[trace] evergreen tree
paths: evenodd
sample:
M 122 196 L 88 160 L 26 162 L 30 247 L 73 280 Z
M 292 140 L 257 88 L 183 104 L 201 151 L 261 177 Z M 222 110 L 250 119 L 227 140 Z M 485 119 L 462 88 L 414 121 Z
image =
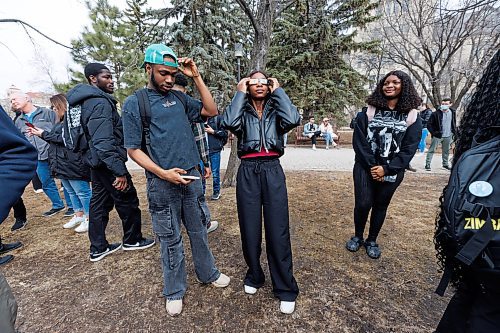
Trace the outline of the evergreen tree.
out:
M 173 1 L 174 8 L 178 8 L 173 13 L 178 20 L 167 27 L 164 38 L 168 45 L 172 47 L 180 57 L 193 57 L 199 68 L 205 82 L 214 96 L 219 108 L 223 108 L 229 101 L 235 88 L 236 80 L 234 49 L 235 43 L 241 42 L 245 45 L 250 45 L 249 35 L 248 31 L 252 28 L 247 23 L 238 6 L 231 1 L 225 0 L 215 0 L 205 1 L 197 0 L 187 3 L 183 1 Z
M 362 27 L 375 18 L 369 14 L 375 5 L 370 0 L 349 0 L 332 2 L 323 0 L 299 0 L 292 6 L 288 8 L 276 22 L 269 55 L 268 67 L 271 73 L 278 77 L 294 102 L 298 107 L 304 109 L 304 116 L 312 114 L 322 117 L 327 116 L 332 117 L 340 124 L 346 124 L 344 109 L 348 106 L 361 105 L 366 94 L 363 88 L 365 79 L 350 66 L 343 58 L 353 49 L 372 49 L 377 43 L 356 43 L 354 39 L 356 32 L 355 28 Z

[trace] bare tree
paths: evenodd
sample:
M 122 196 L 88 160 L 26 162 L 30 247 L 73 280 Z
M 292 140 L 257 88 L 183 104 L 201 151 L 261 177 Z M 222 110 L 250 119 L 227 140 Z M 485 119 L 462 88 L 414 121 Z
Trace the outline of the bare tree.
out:
M 432 104 L 437 107 L 444 96 L 448 96 L 452 98 L 455 107 L 459 106 L 462 100 L 474 85 L 488 62 L 500 45 L 500 19 L 498 5 L 490 0 L 464 0 L 458 8 L 451 8 L 448 3 L 438 0 L 395 0 L 382 2 L 380 9 L 381 18 L 378 29 L 385 44 L 384 55 L 395 63 L 405 67 L 420 84 Z
M 267 55 L 269 48 L 275 20 L 279 18 L 284 9 L 295 3 L 295 0 L 256 0 L 252 1 L 236 0 L 251 23 L 254 30 L 253 46 L 251 51 L 250 68 L 255 69 L 260 69 L 264 70 L 267 63 Z M 222 184 L 223 187 L 236 186 L 236 176 L 240 161 L 237 156 L 237 140 L 233 140 L 231 151 L 225 175 Z

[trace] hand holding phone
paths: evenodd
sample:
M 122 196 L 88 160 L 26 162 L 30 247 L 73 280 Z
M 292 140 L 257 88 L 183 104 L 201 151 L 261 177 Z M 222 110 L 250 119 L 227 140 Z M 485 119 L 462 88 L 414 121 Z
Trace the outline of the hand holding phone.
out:
M 25 125 L 31 128 L 35 128 L 35 127 L 32 123 L 28 122 L 25 122 Z
M 181 178 L 188 180 L 197 180 L 201 178 L 197 176 L 185 175 L 180 175 Z

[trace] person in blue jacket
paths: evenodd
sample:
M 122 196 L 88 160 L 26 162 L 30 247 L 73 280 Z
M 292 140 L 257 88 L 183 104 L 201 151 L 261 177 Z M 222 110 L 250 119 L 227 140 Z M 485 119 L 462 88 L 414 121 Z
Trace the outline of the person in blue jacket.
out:
M 0 105 L 0 182 L 4 189 L 9 189 L 2 192 L 2 200 L 0 200 L 0 224 L 5 220 L 8 215 L 11 208 L 21 196 L 25 187 L 33 177 L 37 166 L 37 151 L 24 137 L 14 125 L 11 119 Z M 20 247 L 22 244 L 18 242 L 7 244 L 3 244 L 0 238 L 0 255 Z M 7 263 L 13 259 L 12 255 L 0 257 L 0 265 Z
M 38 155 L 37 151 L 16 128 L 12 120 L 0 105 L 0 183 L 6 190 L 2 192 L 2 200 L 0 200 L 0 224 L 6 219 L 12 206 L 18 201 L 22 194 L 26 185 L 30 182 L 35 173 Z M 0 272 L 0 332 L 5 333 L 14 333 L 17 310 L 17 303 L 7 282 L 4 276 Z M 13 250 L 22 246 L 22 242 L 17 242 L 3 245 L 0 238 L 0 254 Z M 11 254 L 0 258 L 0 265 L 6 264 L 14 258 Z

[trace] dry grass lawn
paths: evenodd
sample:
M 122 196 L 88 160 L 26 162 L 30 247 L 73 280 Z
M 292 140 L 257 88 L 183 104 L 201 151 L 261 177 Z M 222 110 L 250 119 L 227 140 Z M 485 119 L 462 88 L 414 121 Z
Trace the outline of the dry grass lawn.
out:
M 10 216 L 0 228 L 4 241 L 22 240 L 25 247 L 14 252 L 15 260 L 2 268 L 18 300 L 19 310 L 17 324 L 19 332 L 319 332 L 432 332 L 443 312 L 447 299 L 437 297 L 433 292 L 439 280 L 432 238 L 439 194 L 447 180 L 445 175 L 408 174 L 395 195 L 379 239 L 383 253 L 379 260 L 370 260 L 362 249 L 354 254 L 345 250 L 344 245 L 353 232 L 352 214 L 353 199 L 351 174 L 346 172 L 287 172 L 290 205 L 291 229 L 295 274 L 300 290 L 296 312 L 289 316 L 280 314 L 278 301 L 272 296 L 265 251 L 262 260 L 267 276 L 266 284 L 253 297 L 243 293 L 242 282 L 246 269 L 241 251 L 234 189 L 226 189 L 219 201 L 209 201 L 213 217 L 220 222 L 219 230 L 209 235 L 210 243 L 220 269 L 233 278 L 230 286 L 222 290 L 196 283 L 187 237 L 185 237 L 189 288 L 185 297 L 185 308 L 181 316 L 173 319 L 166 314 L 162 292 L 162 276 L 158 246 L 143 251 L 119 252 L 93 264 L 88 259 L 88 238 L 61 227 L 67 219 L 60 216 L 49 218 L 38 217 L 49 205 L 44 194 L 34 194 L 30 186 L 24 195 L 30 222 L 26 228 L 13 234 L 9 231 L 13 220 Z M 142 172 L 135 172 L 134 178 L 141 202 L 144 235 L 152 235 L 145 191 L 145 179 Z M 107 232 L 108 241 L 121 241 L 121 226 L 117 214 L 113 210 Z M 310 182 L 318 186 L 311 194 Z

